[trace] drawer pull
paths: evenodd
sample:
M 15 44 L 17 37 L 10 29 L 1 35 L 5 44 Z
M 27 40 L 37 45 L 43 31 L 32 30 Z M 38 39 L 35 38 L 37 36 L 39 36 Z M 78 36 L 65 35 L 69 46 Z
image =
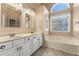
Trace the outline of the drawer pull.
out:
M 22 48 L 22 46 L 20 46 L 20 51 Z
M 30 40 L 29 37 L 28 40 Z
M 0 48 L 0 49 L 4 49 L 5 47 L 5 45 L 2 45 Z
M 19 49 L 19 47 L 17 47 L 17 52 Z
M 39 37 L 38 40 L 40 40 Z
M 34 38 L 35 40 L 35 35 Z

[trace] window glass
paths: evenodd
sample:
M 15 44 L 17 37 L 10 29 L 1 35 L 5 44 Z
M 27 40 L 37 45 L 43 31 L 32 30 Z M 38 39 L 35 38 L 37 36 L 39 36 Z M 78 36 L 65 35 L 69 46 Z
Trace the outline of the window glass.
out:
M 61 11 L 69 8 L 69 4 L 64 3 L 60 3 L 58 4 L 54 4 L 56 5 L 52 6 L 51 11 L 57 12 L 55 11 Z
M 63 11 L 63 14 L 59 13 L 61 14 L 57 13 L 58 12 L 59 12 L 63 10 L 68 9 L 69 9 L 69 5 L 67 4 L 62 3 L 58 4 L 56 4 L 51 8 L 53 12 L 54 10 L 54 14 L 56 12 L 56 15 L 51 14 L 53 15 L 50 15 L 50 31 L 53 32 L 69 32 L 70 30 L 70 18 L 71 14 L 69 13 L 64 13 Z M 69 10 L 67 10 L 67 11 L 68 11 Z M 58 15 L 57 16 L 57 14 L 58 14 Z

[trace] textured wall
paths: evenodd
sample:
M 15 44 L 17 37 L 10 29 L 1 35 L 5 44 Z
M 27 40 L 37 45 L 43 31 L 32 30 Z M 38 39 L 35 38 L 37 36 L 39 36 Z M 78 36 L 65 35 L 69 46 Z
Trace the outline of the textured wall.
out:
M 15 33 L 19 34 L 24 33 L 28 33 L 34 30 L 30 29 L 24 28 L 12 28 L 6 27 L 8 28 L 0 28 L 0 36 L 9 34 L 10 33 Z
M 78 24 L 79 20 L 79 4 L 75 3 L 73 9 L 73 14 L 74 12 L 73 17 L 73 30 L 74 34 L 73 32 L 74 36 L 75 37 L 79 39 L 79 22 Z

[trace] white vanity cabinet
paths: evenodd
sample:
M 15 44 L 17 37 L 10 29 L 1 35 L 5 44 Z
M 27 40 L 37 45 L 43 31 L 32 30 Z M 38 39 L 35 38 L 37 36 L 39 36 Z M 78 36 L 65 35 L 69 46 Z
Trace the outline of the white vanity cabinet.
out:
M 13 42 L 13 47 L 17 47 L 17 52 L 19 56 L 22 56 L 23 51 L 24 41 L 25 37 L 20 38 L 15 40 L 13 40 L 12 44 Z
M 8 49 L 12 48 L 12 41 L 8 41 L 6 42 L 0 43 L 0 52 Z
M 18 38 L 20 39 L 13 40 L 13 47 L 18 46 L 19 46 L 24 43 L 24 37 L 22 38 Z
M 24 56 L 28 56 L 32 55 L 32 37 L 30 35 L 29 37 L 25 37 L 25 41 L 22 47 L 22 55 Z
M 41 47 L 43 44 L 43 38 L 42 34 L 38 34 L 38 47 Z
M 33 52 L 34 52 L 43 45 L 43 41 L 42 34 L 37 34 L 33 36 Z
M 42 35 L 36 34 L 35 35 L 29 36 L 25 38 L 25 42 L 22 48 L 22 52 L 23 50 L 22 55 L 24 56 L 28 56 L 33 54 L 37 49 L 43 45 L 43 42 Z
M 18 47 L 12 48 L 12 41 L 9 41 L 7 42 L 0 43 L 0 56 L 18 56 L 19 54 L 17 48 Z
M 38 48 L 38 36 L 36 35 L 34 35 L 32 39 L 33 39 L 33 47 L 32 45 L 33 49 L 32 51 L 35 52 Z
M 0 56 L 19 56 L 19 50 L 18 52 L 17 47 L 13 47 L 15 48 L 8 49 L 4 51 L 0 52 Z
M 26 36 L 21 38 L 17 38 L 13 40 L 2 43 L 0 43 L 0 56 L 31 56 L 37 49 L 43 45 L 43 41 L 42 34 L 33 34 L 35 35 Z

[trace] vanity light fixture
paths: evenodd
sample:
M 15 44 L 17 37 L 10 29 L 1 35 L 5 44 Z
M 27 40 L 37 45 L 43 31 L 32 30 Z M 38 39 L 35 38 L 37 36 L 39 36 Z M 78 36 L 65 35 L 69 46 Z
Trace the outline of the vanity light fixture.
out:
M 11 6 L 17 10 L 21 10 L 23 6 L 20 2 L 19 4 L 17 3 L 5 3 Z
M 34 11 L 30 9 L 26 9 L 24 8 L 26 14 L 28 14 L 32 16 L 36 15 L 35 14 L 35 12 Z
M 23 5 L 21 3 L 17 4 L 21 7 L 23 7 Z
M 20 11 L 24 10 L 25 13 L 30 15 L 33 16 L 35 15 L 35 13 L 32 9 L 28 9 L 24 8 L 22 4 L 20 3 L 5 3 L 11 6 L 17 10 L 21 10 Z

